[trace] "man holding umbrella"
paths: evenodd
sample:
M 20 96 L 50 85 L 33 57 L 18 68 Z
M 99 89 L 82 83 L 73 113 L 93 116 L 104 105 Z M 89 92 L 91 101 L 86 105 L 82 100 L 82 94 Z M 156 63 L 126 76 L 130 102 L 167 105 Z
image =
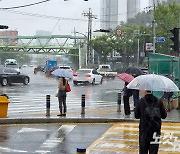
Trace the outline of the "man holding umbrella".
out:
M 130 97 L 133 96 L 134 105 L 134 109 L 135 109 L 137 104 L 138 104 L 139 100 L 139 90 L 133 89 L 129 89 L 126 87 L 129 82 L 125 82 L 124 89 L 123 88 L 124 93 L 123 97 L 124 107 L 125 115 L 127 115 L 127 116 L 131 114 L 129 100 Z M 142 70 L 137 67 L 133 66 L 131 66 L 127 67 L 124 71 L 124 72 L 133 76 L 133 78 L 134 78 L 142 74 L 143 74 Z
M 150 144 L 156 139 L 153 137 L 155 134 L 155 137 L 159 137 L 161 133 L 161 118 L 164 119 L 166 118 L 167 114 L 163 104 L 161 100 L 156 97 L 150 91 L 146 90 L 148 91 L 145 91 L 145 96 L 141 99 L 140 100 L 136 107 L 135 112 L 135 117 L 136 119 L 140 119 L 139 132 L 139 153 L 142 154 L 148 154 L 148 150 L 150 154 L 157 154 L 158 152 L 159 144 Z
M 179 89 L 175 84 L 173 81 L 168 78 L 161 75 L 152 74 L 148 74 L 146 75 L 141 75 L 133 79 L 127 86 L 127 88 L 132 89 L 136 89 L 145 91 L 145 96 L 139 100 L 139 102 L 136 107 L 135 114 L 135 118 L 140 119 L 139 130 L 139 153 L 142 154 L 148 154 L 148 152 L 151 154 L 156 154 L 158 153 L 160 134 L 161 136 L 161 126 L 162 122 L 161 119 L 165 119 L 167 117 L 167 113 L 163 104 L 161 100 L 156 97 L 152 94 L 152 91 L 174 92 L 180 91 L 179 90 Z

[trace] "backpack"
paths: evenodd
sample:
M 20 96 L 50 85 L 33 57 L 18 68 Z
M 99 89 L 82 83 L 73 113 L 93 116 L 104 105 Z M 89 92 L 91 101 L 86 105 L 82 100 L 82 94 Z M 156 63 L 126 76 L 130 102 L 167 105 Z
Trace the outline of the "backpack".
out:
M 160 132 L 161 126 L 161 114 L 160 110 L 157 106 L 156 104 L 148 104 L 145 99 L 144 97 L 144 99 L 146 106 L 144 111 L 144 115 L 147 127 L 147 131 L 151 133 L 157 132 L 158 133 Z

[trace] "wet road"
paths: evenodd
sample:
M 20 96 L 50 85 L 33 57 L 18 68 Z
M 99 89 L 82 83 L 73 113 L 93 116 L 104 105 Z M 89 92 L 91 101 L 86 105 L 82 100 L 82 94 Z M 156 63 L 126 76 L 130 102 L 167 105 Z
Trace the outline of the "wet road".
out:
M 125 122 L 121 123 L 107 124 L 55 124 L 33 125 L 6 125 L 0 126 L 0 153 L 4 154 L 7 153 L 19 154 L 20 153 L 26 153 L 30 154 L 37 153 L 44 154 L 48 153 L 57 154 L 75 154 L 77 148 L 86 148 L 88 154 L 137 154 L 139 146 L 138 143 L 138 122 Z M 180 123 L 163 123 L 162 128 L 162 132 L 160 145 L 159 150 L 159 154 L 180 154 Z
M 0 126 L 0 153 L 11 153 L 15 154 L 22 153 L 30 153 L 28 154 L 36 153 L 47 154 L 45 153 L 62 154 L 75 154 L 77 148 L 85 148 L 89 146 L 94 140 L 102 135 L 111 125 L 107 125 L 97 124 L 93 125 L 89 124 L 83 124 L 79 125 L 73 124 L 68 124 L 64 125 L 58 124 L 49 125 L 51 124 L 47 124 L 43 125 L 22 125 Z
M 30 76 L 31 80 L 29 85 L 25 86 L 21 84 L 15 84 L 11 86 L 4 87 L 0 87 L 4 93 L 6 93 L 9 97 L 10 102 L 8 110 L 8 117 L 24 117 L 29 116 L 33 114 L 44 114 L 46 111 L 46 95 L 51 95 L 51 112 L 58 112 L 58 102 L 55 96 L 57 89 L 57 80 L 53 78 L 46 78 L 44 73 L 39 73 L 35 75 L 33 73 L 33 67 L 28 67 L 23 69 L 22 67 L 21 72 Z M 120 92 L 124 84 L 124 82 L 117 78 L 114 80 L 104 80 L 102 85 L 94 85 L 96 86 L 88 85 L 82 85 L 74 86 L 70 80 L 70 83 L 72 91 L 67 94 L 67 108 L 68 112 L 75 112 L 75 111 L 79 112 L 81 109 L 81 98 L 82 94 L 86 94 L 86 110 L 93 110 L 94 108 L 99 109 L 117 109 L 117 98 L 118 92 Z

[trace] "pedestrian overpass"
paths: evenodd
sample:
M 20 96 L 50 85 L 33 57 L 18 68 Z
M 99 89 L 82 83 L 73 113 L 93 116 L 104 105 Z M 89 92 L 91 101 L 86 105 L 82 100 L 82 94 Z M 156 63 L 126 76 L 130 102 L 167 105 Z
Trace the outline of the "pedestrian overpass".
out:
M 0 36 L 0 50 L 1 54 L 3 51 L 4 53 L 11 52 L 19 52 L 35 54 L 45 54 L 43 53 L 50 54 L 68 54 L 71 49 L 75 49 L 80 50 L 80 44 L 86 39 L 85 36 L 81 36 L 61 35 L 57 35 L 45 36 L 35 35 L 33 36 Z

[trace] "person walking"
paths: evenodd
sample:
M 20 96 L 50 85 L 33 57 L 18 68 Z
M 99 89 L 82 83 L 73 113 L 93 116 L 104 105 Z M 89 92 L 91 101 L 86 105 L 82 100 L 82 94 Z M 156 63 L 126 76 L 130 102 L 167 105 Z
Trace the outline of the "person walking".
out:
M 125 116 L 129 116 L 131 114 L 130 109 L 129 99 L 132 95 L 132 90 L 127 88 L 128 83 L 126 81 L 123 89 L 123 98 L 124 108 Z
M 67 109 L 66 104 L 66 89 L 67 81 L 64 77 L 60 77 L 58 83 L 58 94 L 57 95 L 59 103 L 59 108 L 60 114 L 56 115 L 59 116 L 66 116 Z
M 135 110 L 135 109 L 139 101 L 139 90 L 137 89 L 133 89 L 132 92 L 134 105 L 134 112 Z M 131 75 L 135 78 L 139 75 L 134 74 Z
M 158 152 L 159 147 L 159 143 L 157 141 L 158 138 L 159 140 L 161 133 L 161 126 L 162 122 L 161 119 L 165 119 L 167 117 L 167 113 L 161 100 L 154 96 L 151 92 L 152 91 L 145 91 L 145 96 L 139 100 L 139 102 L 136 107 L 135 112 L 135 117 L 136 119 L 140 119 L 139 130 L 139 154 L 149 154 L 157 154 Z M 158 143 L 153 143 L 151 142 L 156 142 L 155 141 Z

